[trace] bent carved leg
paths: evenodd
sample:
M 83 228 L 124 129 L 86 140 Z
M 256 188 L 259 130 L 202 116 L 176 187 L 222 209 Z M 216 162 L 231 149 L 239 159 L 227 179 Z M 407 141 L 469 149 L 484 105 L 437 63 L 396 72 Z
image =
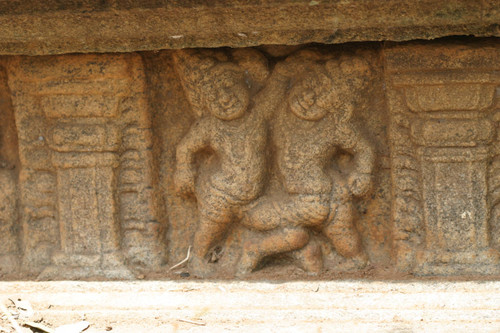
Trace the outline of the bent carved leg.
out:
M 237 276 L 243 276 L 253 271 L 264 257 L 275 254 L 296 250 L 306 246 L 309 241 L 309 232 L 301 227 L 287 227 L 289 228 L 278 229 L 257 235 L 245 243 L 243 247 L 243 253 L 237 268 Z
M 360 236 L 354 224 L 354 218 L 352 202 L 348 201 L 341 204 L 332 205 L 332 217 L 324 227 L 322 231 L 332 244 L 337 252 L 345 258 L 351 258 L 358 262 L 359 266 L 365 266 L 369 260 L 363 250 Z
M 199 192 L 198 199 L 200 216 L 198 225 L 195 233 L 193 247 L 193 256 L 190 262 L 189 266 L 192 273 L 198 276 L 203 277 L 210 275 L 211 271 L 208 261 L 206 257 L 209 251 L 216 243 L 222 239 L 234 217 L 233 211 L 234 207 L 231 203 L 229 197 L 223 193 L 215 189 L 206 188 Z

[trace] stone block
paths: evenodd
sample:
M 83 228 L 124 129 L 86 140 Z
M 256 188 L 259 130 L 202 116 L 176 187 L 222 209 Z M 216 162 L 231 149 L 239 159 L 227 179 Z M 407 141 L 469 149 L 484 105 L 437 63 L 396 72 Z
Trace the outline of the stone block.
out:
M 88 51 L 134 51 L 138 52 L 47 55 L 42 56 L 8 55 L 0 58 L 0 209 L 0 264 L 15 261 L 27 268 L 11 274 L 39 274 L 40 279 L 131 278 L 138 276 L 177 278 L 176 271 L 200 278 L 259 278 L 285 280 L 315 276 L 322 279 L 445 276 L 500 278 L 500 45 L 496 38 L 454 38 L 432 41 L 321 45 L 340 40 L 355 40 L 362 19 L 367 35 L 387 36 L 408 29 L 442 27 L 460 32 L 479 21 L 490 4 L 455 1 L 432 8 L 433 0 L 414 3 L 393 0 L 374 7 L 373 2 L 326 2 L 290 3 L 277 12 L 278 3 L 246 4 L 243 12 L 235 4 L 199 5 L 206 14 L 195 24 L 192 9 L 175 4 L 159 6 L 158 17 L 177 17 L 184 12 L 186 22 L 213 30 L 200 30 L 184 22 L 182 36 L 171 35 L 168 42 L 147 34 L 143 48 L 161 45 L 180 49 L 141 52 L 136 39 L 120 48 L 104 43 L 118 32 L 103 20 L 102 40 L 90 45 Z M 134 16 L 153 10 L 140 4 L 132 9 L 117 1 L 94 15 L 107 18 L 112 7 Z M 242 21 L 260 9 L 264 15 L 275 15 L 274 24 L 257 20 L 254 27 L 265 27 L 266 31 L 245 30 Z M 59 43 L 72 34 L 71 30 L 58 41 L 47 39 L 47 50 L 36 48 L 32 53 L 67 52 Z M 407 20 L 386 21 L 387 16 L 375 15 L 390 10 L 407 13 Z M 326 42 L 324 33 L 341 23 L 343 28 Z M 48 5 L 45 15 L 61 20 L 61 13 Z M 289 23 L 303 9 L 303 18 L 291 29 Z M 82 46 L 74 40 L 66 47 L 80 52 Z M 78 9 L 69 6 L 66 19 L 74 18 Z M 253 47 L 235 48 L 202 48 L 222 45 Z M 259 45 L 279 40 L 286 45 Z M 128 38 L 148 27 L 138 27 Z M 35 15 L 25 9 L 18 15 Z

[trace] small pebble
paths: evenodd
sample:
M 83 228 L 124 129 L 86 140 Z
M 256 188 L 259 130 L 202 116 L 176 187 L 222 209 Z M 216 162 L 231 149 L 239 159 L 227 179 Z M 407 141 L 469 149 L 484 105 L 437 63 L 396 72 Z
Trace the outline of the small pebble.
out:
M 184 278 L 190 277 L 190 273 L 188 272 L 183 272 L 179 275 Z

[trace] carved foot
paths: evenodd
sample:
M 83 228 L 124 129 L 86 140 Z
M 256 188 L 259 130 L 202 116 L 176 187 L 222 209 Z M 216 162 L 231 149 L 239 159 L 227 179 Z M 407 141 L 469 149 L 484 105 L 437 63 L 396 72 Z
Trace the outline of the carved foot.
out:
M 215 274 L 214 265 L 209 263 L 205 260 L 202 258 L 197 257 L 193 257 L 190 261 L 188 265 L 189 271 L 193 276 L 200 278 L 208 278 L 214 275 Z
M 368 257 L 364 251 L 361 251 L 360 253 L 350 259 L 352 260 L 353 264 L 356 269 L 362 269 L 366 267 L 370 262 Z
M 237 277 L 244 277 L 251 273 L 257 266 L 260 260 L 261 259 L 259 255 L 252 251 L 244 251 L 244 252 L 237 267 L 237 269 L 235 275 Z
M 323 269 L 323 261 L 321 249 L 319 245 L 313 242 L 309 242 L 304 248 L 293 252 L 292 255 L 295 259 L 301 268 L 305 271 L 310 275 L 318 275 Z

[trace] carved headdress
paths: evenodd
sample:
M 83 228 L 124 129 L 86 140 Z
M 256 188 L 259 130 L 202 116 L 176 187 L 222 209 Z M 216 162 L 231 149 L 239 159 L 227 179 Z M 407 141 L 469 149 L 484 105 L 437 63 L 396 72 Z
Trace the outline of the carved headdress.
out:
M 223 53 L 209 50 L 203 50 L 185 49 L 183 50 L 179 50 L 174 53 L 175 66 L 185 93 L 188 100 L 191 105 L 193 110 L 198 117 L 202 117 L 205 104 L 203 98 L 202 89 L 209 81 L 209 75 L 207 75 L 210 69 L 214 67 L 219 61 L 227 61 Z
M 346 54 L 334 56 L 331 54 L 326 54 L 317 49 L 310 48 L 297 51 L 289 56 L 283 61 L 278 63 L 275 68 L 275 74 L 287 80 L 289 93 L 297 86 L 323 86 L 326 90 L 331 89 L 331 94 L 323 92 L 322 104 L 328 105 L 329 111 L 336 116 L 337 121 L 342 122 L 349 121 L 352 117 L 354 109 L 358 106 L 359 98 L 361 91 L 365 88 L 370 77 L 371 71 L 369 64 L 360 56 L 356 54 Z
M 252 95 L 262 88 L 269 74 L 267 60 L 258 50 L 248 49 L 234 50 L 230 52 L 223 50 L 200 50 L 187 49 L 174 52 L 174 60 L 176 65 L 176 69 L 181 80 L 182 85 L 195 114 L 199 117 L 203 116 L 206 108 L 206 101 L 211 97 L 206 95 L 211 93 L 212 89 L 206 89 L 211 87 L 216 79 L 223 75 L 225 71 L 239 72 L 243 75 Z

